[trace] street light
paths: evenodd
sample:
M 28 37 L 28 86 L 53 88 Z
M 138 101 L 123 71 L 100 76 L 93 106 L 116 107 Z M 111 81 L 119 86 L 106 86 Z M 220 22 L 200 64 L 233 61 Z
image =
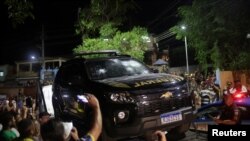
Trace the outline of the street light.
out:
M 32 60 L 35 60 L 36 58 L 33 54 L 31 57 Z
M 186 61 L 186 69 L 188 75 L 189 73 L 189 69 L 188 56 L 187 43 L 187 38 L 185 34 L 184 39 L 185 43 L 185 47 Z M 182 30 L 186 30 L 186 26 L 184 25 L 182 25 L 181 28 Z

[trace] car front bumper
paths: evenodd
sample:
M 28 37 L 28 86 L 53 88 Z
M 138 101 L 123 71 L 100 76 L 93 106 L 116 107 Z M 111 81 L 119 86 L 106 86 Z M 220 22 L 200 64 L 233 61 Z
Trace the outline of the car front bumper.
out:
M 137 118 L 134 123 L 136 124 L 128 125 L 123 125 L 118 127 L 116 126 L 114 127 L 108 126 L 106 131 L 109 136 L 112 137 L 117 138 L 128 137 L 132 137 L 144 135 L 145 133 L 150 131 L 161 130 L 168 131 L 176 127 L 189 124 L 192 122 L 193 118 L 193 111 L 192 107 L 185 107 L 175 111 L 170 111 L 173 112 L 180 112 L 182 115 L 182 120 L 164 124 L 161 123 L 161 119 L 160 115 L 147 117 Z M 187 131 L 189 128 L 189 126 L 187 126 L 186 129 L 182 129 L 183 131 Z

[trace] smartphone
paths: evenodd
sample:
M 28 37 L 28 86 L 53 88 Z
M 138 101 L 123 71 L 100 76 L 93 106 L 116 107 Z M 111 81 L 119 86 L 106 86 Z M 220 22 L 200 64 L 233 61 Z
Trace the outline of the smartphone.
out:
M 88 100 L 86 96 L 84 95 L 77 95 L 78 100 L 79 100 L 85 103 L 88 103 Z

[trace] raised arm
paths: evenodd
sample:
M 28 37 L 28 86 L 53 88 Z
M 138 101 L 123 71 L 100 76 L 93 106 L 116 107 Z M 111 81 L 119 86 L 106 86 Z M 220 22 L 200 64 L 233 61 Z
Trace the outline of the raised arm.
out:
M 86 95 L 88 96 L 88 103 L 91 108 L 92 108 L 93 112 L 93 116 L 91 129 L 89 130 L 88 135 L 90 135 L 92 139 L 92 140 L 96 141 L 100 135 L 102 131 L 102 116 L 100 108 L 98 99 L 93 95 L 91 94 Z

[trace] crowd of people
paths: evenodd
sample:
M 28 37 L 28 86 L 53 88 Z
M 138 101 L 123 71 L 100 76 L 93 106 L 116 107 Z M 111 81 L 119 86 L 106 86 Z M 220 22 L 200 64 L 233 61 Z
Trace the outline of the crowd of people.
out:
M 93 114 L 91 127 L 87 134 L 83 136 L 79 136 L 77 130 L 74 126 L 68 132 L 65 126 L 64 122 L 58 119 L 52 118 L 50 114 L 46 112 L 39 112 L 36 105 L 36 99 L 29 96 L 25 96 L 19 92 L 19 94 L 15 97 L 10 97 L 3 102 L 0 103 L 0 140 L 3 141 L 65 141 L 69 140 L 78 141 L 96 141 L 100 137 L 102 130 L 102 116 L 98 100 L 94 95 L 90 94 L 87 95 L 88 101 L 88 105 L 92 110 Z M 241 85 L 240 81 L 235 81 L 234 84 L 230 83 L 224 89 L 222 94 L 219 86 L 215 82 L 215 76 L 211 74 L 205 79 L 201 74 L 197 74 L 188 78 L 193 99 L 193 104 L 196 106 L 203 106 L 210 103 L 223 99 L 225 104 L 224 112 L 217 117 L 213 117 L 214 121 L 218 124 L 235 124 L 239 123 L 240 119 L 240 113 L 237 107 L 233 104 L 232 95 L 237 92 L 238 93 L 240 92 L 247 93 L 248 91 L 245 86 Z M 164 131 L 154 131 L 152 136 L 156 136 L 158 141 L 166 141 L 166 136 Z M 151 140 L 155 140 L 155 138 Z
M 223 100 L 223 96 L 229 94 L 233 95 L 233 97 L 245 97 L 250 95 L 250 91 L 248 90 L 246 86 L 242 85 L 240 80 L 237 79 L 233 82 L 228 81 L 225 87 L 223 88 L 221 88 L 217 82 L 215 74 L 211 73 L 207 75 L 207 77 L 201 73 L 197 72 L 195 74 L 188 77 L 187 78 L 189 82 L 189 86 L 191 91 L 193 101 L 193 105 L 197 108 L 196 109 L 200 107 L 208 104 L 213 103 L 220 100 Z
M 220 98 L 221 100 L 221 92 L 219 84 L 216 83 L 216 79 L 215 74 L 210 74 L 205 77 L 206 76 L 201 73 L 197 72 L 189 77 L 188 76 L 189 85 L 192 96 L 192 100 L 193 104 L 196 108 L 218 101 Z
M 15 98 L 11 97 L 2 104 L 0 110 L 0 140 L 3 141 L 70 141 L 68 140 L 75 141 L 97 141 L 102 131 L 102 116 L 98 100 L 94 95 L 90 94 L 87 95 L 88 102 L 88 106 L 92 109 L 93 114 L 91 127 L 87 133 L 87 134 L 83 136 L 79 136 L 77 129 L 74 127 L 72 127 L 68 134 L 67 132 L 67 128 L 64 123 L 64 122 L 58 119 L 52 118 L 50 114 L 46 112 L 37 113 L 36 105 L 35 104 L 35 100 L 30 97 L 26 97 L 20 94 Z M 159 130 L 154 132 L 153 135 L 157 137 L 157 141 L 166 141 L 166 137 L 164 132 Z M 156 141 L 155 139 L 152 141 Z
M 199 108 L 208 104 L 221 100 L 223 104 L 220 113 L 215 117 L 209 115 L 217 125 L 236 125 L 241 124 L 241 111 L 239 107 L 234 103 L 234 100 L 238 98 L 243 98 L 248 97 L 250 96 L 250 92 L 245 85 L 242 84 L 240 80 L 237 79 L 233 82 L 228 81 L 225 87 L 224 88 L 220 88 L 220 87 L 216 82 L 216 78 L 214 74 L 210 74 L 206 79 L 201 73 L 196 73 L 196 74 L 188 78 L 190 86 L 192 97 L 193 95 L 193 103 L 196 108 Z

